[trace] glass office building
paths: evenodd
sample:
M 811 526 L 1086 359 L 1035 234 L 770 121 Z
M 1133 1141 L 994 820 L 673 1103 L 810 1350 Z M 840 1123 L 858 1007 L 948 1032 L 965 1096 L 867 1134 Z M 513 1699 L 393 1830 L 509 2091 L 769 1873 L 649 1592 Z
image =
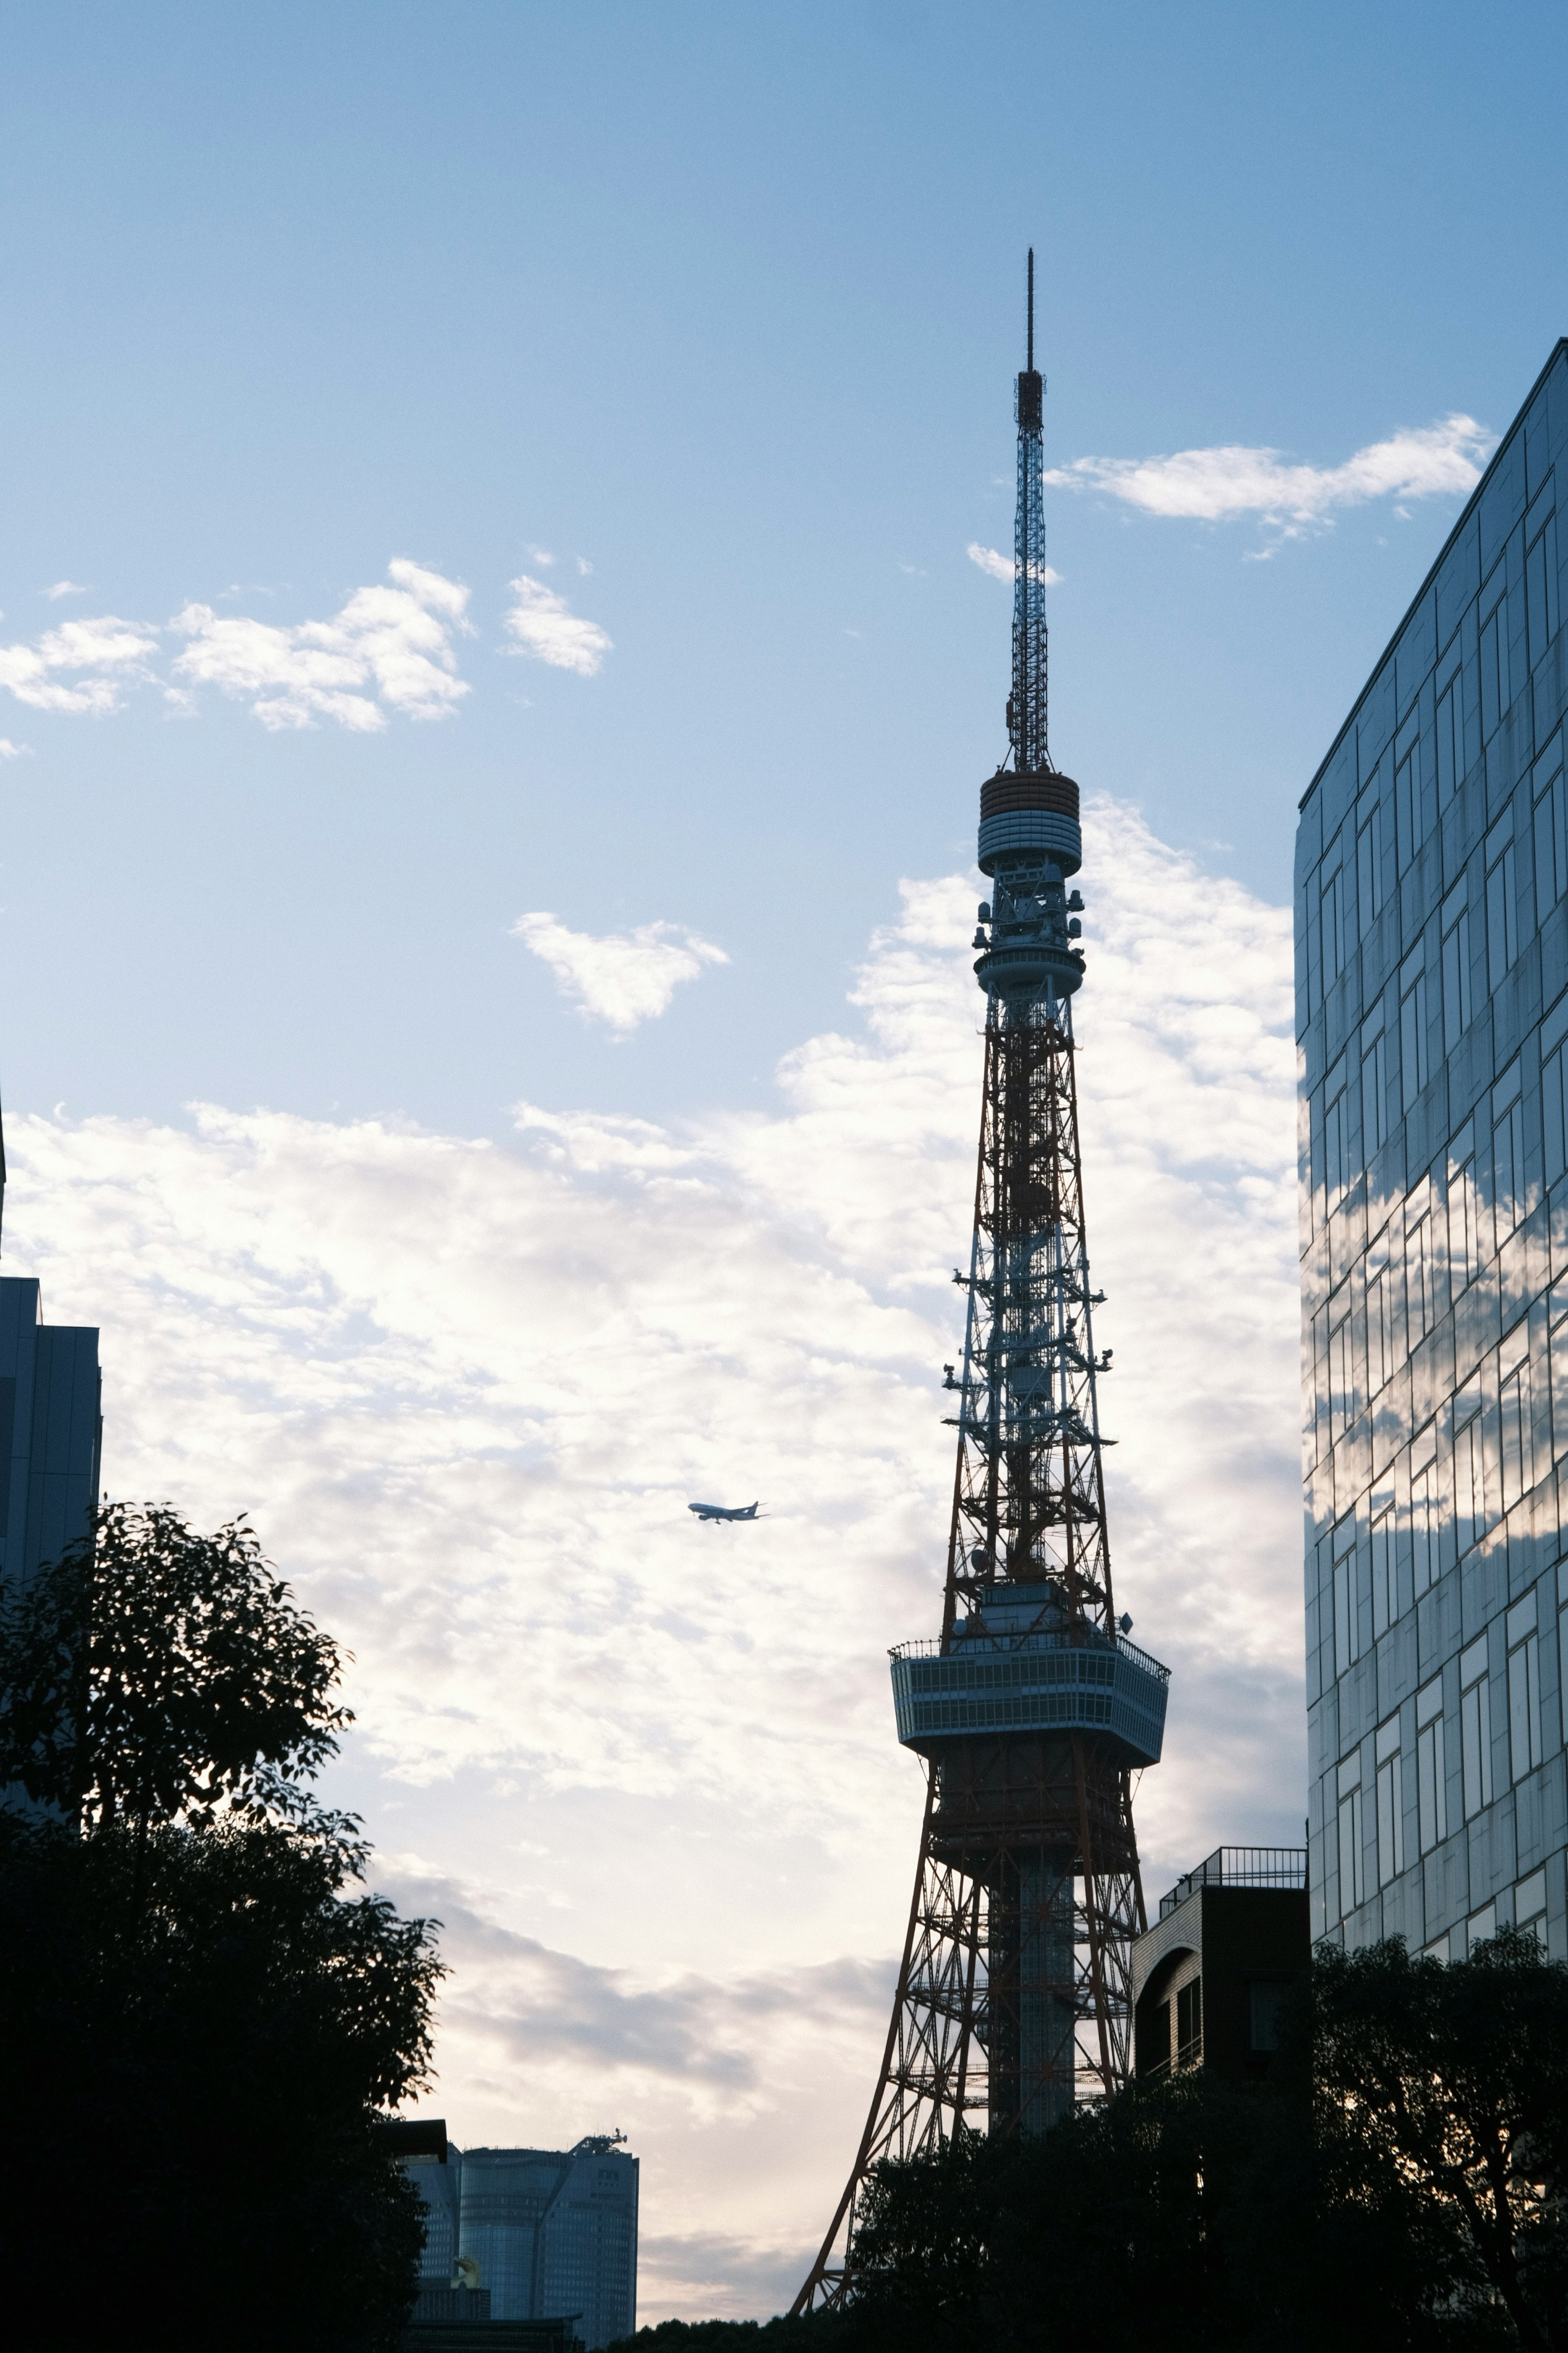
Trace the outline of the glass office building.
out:
M 1506 1921 L 1534 1927 L 1556 1957 L 1568 1957 L 1568 783 L 1563 767 L 1568 662 L 1561 624 L 1568 535 L 1556 515 L 1558 459 L 1568 493 L 1568 341 L 1553 353 L 1301 802 L 1295 885 L 1311 1910 L 1313 1933 L 1354 1947 L 1385 1935 L 1452 1958 Z
M 458 2209 L 458 2253 L 479 2263 L 479 2284 L 491 2292 L 491 2315 L 495 2320 L 574 2317 L 577 2334 L 591 2350 L 635 2332 L 639 2165 L 611 2137 L 591 2136 L 566 2151 L 513 2148 L 471 2148 L 462 2157 Z

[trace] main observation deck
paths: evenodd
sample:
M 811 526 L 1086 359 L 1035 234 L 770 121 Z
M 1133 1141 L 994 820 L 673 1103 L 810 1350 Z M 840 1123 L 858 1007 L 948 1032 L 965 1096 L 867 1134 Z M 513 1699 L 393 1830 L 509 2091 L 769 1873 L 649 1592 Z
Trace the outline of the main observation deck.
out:
M 1134 1768 L 1156 1763 L 1161 1756 L 1170 1671 L 1120 1633 L 1113 1637 L 1079 1626 L 1068 1630 L 1049 1625 L 1043 1601 L 1015 1591 L 959 1624 L 946 1651 L 934 1641 L 906 1643 L 889 1652 L 898 1736 L 902 1744 L 931 1757 L 960 1739 L 1024 1734 L 1098 1736 Z

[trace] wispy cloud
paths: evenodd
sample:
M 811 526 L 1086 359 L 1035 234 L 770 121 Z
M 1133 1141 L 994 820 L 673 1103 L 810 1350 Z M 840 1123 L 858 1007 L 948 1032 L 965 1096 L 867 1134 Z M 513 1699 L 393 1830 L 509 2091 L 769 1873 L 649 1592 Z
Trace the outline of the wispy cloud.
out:
M 94 619 L 65 622 L 31 643 L 0 646 L 0 684 L 24 704 L 41 711 L 105 717 L 121 707 L 130 688 L 150 681 L 159 634 L 148 626 L 107 616 Z
M 1060 488 L 1101 491 L 1150 515 L 1221 521 L 1253 513 L 1287 536 L 1331 522 L 1334 512 L 1387 496 L 1405 500 L 1435 495 L 1465 496 L 1473 487 L 1498 438 L 1468 415 L 1454 414 L 1426 428 L 1405 429 L 1360 450 L 1338 466 L 1320 468 L 1290 461 L 1276 448 L 1226 445 L 1139 459 L 1086 457 L 1046 474 L 1045 480 Z
M 356 733 L 384 730 L 389 709 L 420 721 L 447 717 L 471 690 L 458 675 L 453 635 L 465 629 L 468 589 L 405 559 L 396 559 L 388 567 L 389 584 L 358 588 L 332 619 L 280 627 L 241 616 L 218 617 L 208 605 L 189 604 L 170 625 L 189 641 L 172 666 L 174 678 L 190 686 L 213 686 L 249 704 L 263 725 L 272 730 L 307 727 L 325 718 Z
M 974 877 L 906 883 L 898 918 L 869 944 L 843 1023 L 789 1052 L 762 1108 L 658 1124 L 593 1107 L 520 1108 L 513 1149 L 394 1124 L 200 1110 L 187 1128 L 125 1119 L 8 1119 L 7 1264 L 42 1278 L 53 1317 L 103 1326 L 107 1486 L 123 1495 L 173 1495 L 205 1525 L 246 1506 L 304 1602 L 356 1653 L 341 1796 L 364 1811 L 394 1885 L 447 1921 L 437 2098 L 458 2141 L 555 2143 L 621 2124 L 644 2158 L 644 2229 L 664 2253 L 646 2313 L 770 2310 L 798 2280 L 844 2180 L 878 2061 L 919 1835 L 921 1776 L 893 1739 L 886 1648 L 935 1628 L 953 1464 L 939 1381 L 955 1350 L 979 1113 L 981 1005 L 971 971 Z M 1165 1761 L 1141 1782 L 1138 1816 L 1150 1896 L 1220 1841 L 1289 1843 L 1303 1789 L 1290 917 L 1161 845 L 1129 810 L 1092 800 L 1085 814 L 1088 981 L 1076 1007 L 1093 1266 L 1117 1369 L 1103 1396 L 1118 1603 L 1174 1671 Z M 763 1495 L 773 1513 L 744 1530 L 696 1530 L 685 1503 Z
M 0 760 L 9 761 L 21 757 L 31 755 L 32 747 L 25 744 L 19 744 L 7 738 L 0 737 Z
M 80 584 L 76 584 L 68 579 L 61 579 L 46 588 L 43 593 L 49 600 L 58 600 L 67 596 L 87 594 L 89 590 Z
M 976 542 L 969 543 L 966 552 L 970 561 L 991 577 L 1011 584 L 1016 576 L 1014 558 Z M 1058 585 L 1062 576 L 1047 564 L 1039 575 L 1047 586 Z
M 573 613 L 565 598 L 529 575 L 521 575 L 510 584 L 516 601 L 504 617 L 504 627 L 515 643 L 506 650 L 525 654 L 555 667 L 590 677 L 598 671 L 613 642 L 599 625 Z
M 724 950 L 679 925 L 658 921 L 624 933 L 599 936 L 571 931 L 549 910 L 520 915 L 510 930 L 552 970 L 562 989 L 585 1017 L 601 1020 L 620 1037 L 628 1036 L 639 1024 L 665 1013 L 679 985 L 698 977 L 704 966 L 730 961 Z

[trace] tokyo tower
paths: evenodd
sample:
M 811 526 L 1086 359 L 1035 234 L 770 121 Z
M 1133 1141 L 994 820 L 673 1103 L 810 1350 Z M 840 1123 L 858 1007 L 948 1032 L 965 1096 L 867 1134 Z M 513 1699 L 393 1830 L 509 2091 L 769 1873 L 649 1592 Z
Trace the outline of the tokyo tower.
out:
M 1029 253 L 1027 364 L 1016 378 L 1017 494 L 1008 757 L 981 786 L 978 861 L 993 894 L 979 909 L 974 971 L 987 1005 L 975 1211 L 967 1270 L 954 1271 L 967 1303 L 962 1366 L 947 1366 L 957 1458 L 940 1637 L 904 1643 L 890 1654 L 898 1738 L 924 1760 L 926 1796 L 914 1889 L 885 2052 L 860 2146 L 821 2250 L 793 2309 L 837 2305 L 854 2293 L 859 2192 L 876 2162 L 933 2151 L 962 2127 L 1033 2134 L 1125 2084 L 1131 2067 L 1131 1941 L 1146 1926 L 1131 1805 L 1133 1778 L 1161 1755 L 1169 1672 L 1131 1642 L 1113 1599 L 1097 1387 L 1111 1352 L 1096 1353 L 1079 1142 L 1073 1000 L 1084 979 L 1079 893 L 1068 884 L 1081 865 L 1079 785 L 1053 767 L 1048 748 L 1042 379 L 1034 364 L 1034 256 Z

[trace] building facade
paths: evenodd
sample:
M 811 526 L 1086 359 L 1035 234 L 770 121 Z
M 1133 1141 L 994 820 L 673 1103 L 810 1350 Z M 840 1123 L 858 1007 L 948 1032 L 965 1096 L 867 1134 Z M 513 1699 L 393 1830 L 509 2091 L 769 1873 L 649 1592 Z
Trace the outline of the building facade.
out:
M 1555 512 L 1557 460 L 1568 492 L 1568 341 L 1555 350 L 1301 802 L 1295 882 L 1311 1932 L 1355 1947 L 1386 1935 L 1451 1958 L 1507 1921 L 1535 1928 L 1555 1957 L 1568 1957 L 1568 652 L 1561 626 L 1568 537 Z
M 0 1583 L 24 1584 L 87 1532 L 100 1484 L 101 1419 L 98 1329 L 44 1324 L 40 1286 L 34 1279 L 0 1276 Z M 5 1191 L 4 1145 L 0 1134 L 0 1215 Z
M 1135 2072 L 1142 2079 L 1198 2066 L 1238 2081 L 1264 2073 L 1278 2045 L 1280 2006 L 1310 1961 L 1310 1941 L 1305 1851 L 1297 1849 L 1220 1848 L 1162 1897 L 1155 1919 L 1132 1947 Z
M 522 2148 L 471 2148 L 462 2155 L 458 2202 L 458 2255 L 478 2264 L 477 2285 L 489 2290 L 494 2320 L 571 2318 L 589 2351 L 635 2332 L 639 2163 L 608 2137 L 591 2136 L 565 2152 Z

